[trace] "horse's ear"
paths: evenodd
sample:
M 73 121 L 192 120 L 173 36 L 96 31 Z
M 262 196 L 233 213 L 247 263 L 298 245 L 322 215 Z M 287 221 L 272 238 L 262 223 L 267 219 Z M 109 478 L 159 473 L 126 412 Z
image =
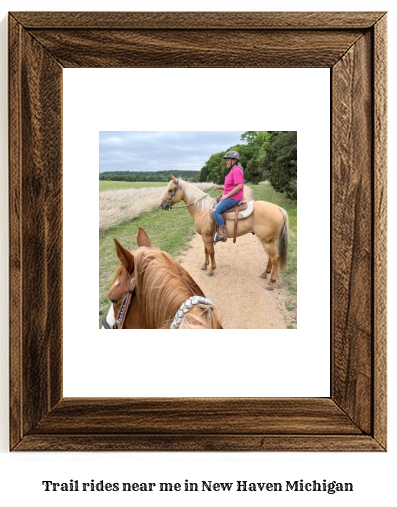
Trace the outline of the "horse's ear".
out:
M 145 231 L 140 227 L 139 226 L 137 237 L 137 243 L 138 247 L 152 247 L 152 245 Z
M 171 173 L 171 178 L 174 183 L 176 184 L 178 181 L 178 179 L 172 174 Z
M 128 272 L 128 273 L 132 273 L 134 268 L 134 258 L 132 254 L 120 245 L 120 244 L 115 238 L 114 240 L 116 247 L 116 252 L 119 259 L 121 263 Z

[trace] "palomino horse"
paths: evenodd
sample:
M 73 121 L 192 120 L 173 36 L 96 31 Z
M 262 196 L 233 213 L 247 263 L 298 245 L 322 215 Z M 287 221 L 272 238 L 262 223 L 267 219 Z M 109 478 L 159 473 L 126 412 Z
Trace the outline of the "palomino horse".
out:
M 266 279 L 269 272 L 270 279 L 266 289 L 271 291 L 276 280 L 276 272 L 278 267 L 282 270 L 286 266 L 288 242 L 288 215 L 284 209 L 274 204 L 263 201 L 255 201 L 252 214 L 246 218 L 237 220 L 237 237 L 250 233 L 255 234 L 261 242 L 269 258 L 264 272 L 259 276 Z M 213 238 L 215 225 L 213 219 L 211 210 L 214 203 L 214 199 L 194 185 L 182 180 L 178 179 L 171 175 L 171 180 L 168 185 L 167 191 L 162 200 L 161 206 L 164 211 L 170 209 L 175 202 L 184 201 L 194 221 L 196 231 L 200 234 L 204 243 L 205 257 L 204 265 L 200 268 L 206 271 L 211 259 L 211 265 L 207 276 L 212 276 L 216 267 Z M 226 220 L 228 238 L 232 238 L 234 233 L 234 224 L 232 220 Z M 278 238 L 278 249 L 273 245 Z M 246 259 L 247 262 L 255 262 L 255 259 Z
M 138 249 L 131 252 L 122 247 L 116 239 L 115 242 L 117 255 L 121 263 L 116 272 L 108 294 L 112 305 L 107 315 L 103 319 L 103 329 L 163 329 L 167 328 L 176 329 L 191 328 L 222 329 L 215 309 L 211 301 L 205 298 L 204 294 L 191 277 L 169 254 L 153 248 L 147 235 L 143 229 L 139 228 L 137 239 Z

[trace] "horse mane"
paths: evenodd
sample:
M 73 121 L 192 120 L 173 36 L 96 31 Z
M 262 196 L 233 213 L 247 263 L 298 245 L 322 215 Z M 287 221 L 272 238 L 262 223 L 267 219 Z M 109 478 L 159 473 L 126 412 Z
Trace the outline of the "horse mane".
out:
M 202 210 L 208 208 L 213 199 L 209 197 L 204 198 L 207 194 L 196 186 L 182 179 L 179 179 L 179 184 L 184 194 L 187 203 L 193 202 L 195 207 L 202 209 Z
M 168 253 L 155 249 L 142 248 L 134 251 L 134 274 L 136 285 L 136 295 L 140 302 L 140 306 L 145 315 L 148 328 L 169 328 L 176 313 L 183 302 L 193 295 L 204 296 L 203 292 L 189 274 Z M 214 308 L 202 305 L 198 305 L 188 313 L 183 320 L 180 328 L 221 328 Z

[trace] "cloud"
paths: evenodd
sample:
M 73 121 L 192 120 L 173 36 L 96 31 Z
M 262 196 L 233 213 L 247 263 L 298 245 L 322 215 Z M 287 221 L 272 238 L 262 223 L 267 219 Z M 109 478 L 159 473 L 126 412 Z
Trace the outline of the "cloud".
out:
M 240 137 L 245 131 L 113 131 L 100 131 L 99 136 L 99 171 L 141 171 L 180 170 L 200 170 L 212 154 L 223 151 L 241 142 Z

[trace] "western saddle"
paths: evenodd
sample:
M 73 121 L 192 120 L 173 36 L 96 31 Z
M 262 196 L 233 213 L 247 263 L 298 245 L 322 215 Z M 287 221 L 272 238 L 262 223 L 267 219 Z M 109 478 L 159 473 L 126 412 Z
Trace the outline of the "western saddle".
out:
M 243 219 L 248 217 L 252 214 L 254 201 L 248 201 L 244 198 L 238 202 L 236 206 L 225 211 L 222 215 L 225 221 L 228 220 L 234 220 L 234 226 L 233 243 L 237 242 L 236 241 L 237 228 L 238 220 Z M 214 203 L 212 208 L 213 210 L 216 205 L 219 201 L 219 197 Z

